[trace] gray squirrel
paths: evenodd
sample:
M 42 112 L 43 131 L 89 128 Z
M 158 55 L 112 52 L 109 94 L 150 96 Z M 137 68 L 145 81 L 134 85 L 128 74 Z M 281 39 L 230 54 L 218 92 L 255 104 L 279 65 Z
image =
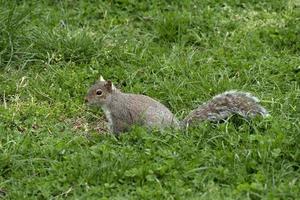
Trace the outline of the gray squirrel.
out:
M 90 105 L 94 105 L 102 108 L 108 121 L 110 131 L 115 134 L 118 134 L 129 130 L 132 125 L 141 125 L 150 128 L 164 128 L 168 127 L 181 128 L 185 128 L 205 120 L 212 121 L 214 122 L 224 120 L 234 114 L 237 114 L 245 118 L 249 118 L 258 115 L 265 117 L 269 115 L 266 109 L 259 104 L 259 99 L 249 93 L 236 91 L 228 91 L 214 97 L 209 101 L 199 106 L 193 110 L 180 122 L 166 106 L 148 96 L 136 94 L 124 93 L 117 89 L 110 80 L 105 81 L 101 75 L 99 82 L 98 81 L 90 87 L 84 101 Z

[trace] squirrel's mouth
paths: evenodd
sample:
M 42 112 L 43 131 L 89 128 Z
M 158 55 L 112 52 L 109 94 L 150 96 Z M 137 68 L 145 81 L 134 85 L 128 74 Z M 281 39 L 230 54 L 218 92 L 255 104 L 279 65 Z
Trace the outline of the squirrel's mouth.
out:
M 97 107 L 102 105 L 100 104 L 99 106 L 99 102 L 89 101 L 85 101 L 85 104 L 88 106 L 96 106 Z
M 92 105 L 96 104 L 94 103 L 89 101 L 85 101 L 85 104 L 89 106 Z

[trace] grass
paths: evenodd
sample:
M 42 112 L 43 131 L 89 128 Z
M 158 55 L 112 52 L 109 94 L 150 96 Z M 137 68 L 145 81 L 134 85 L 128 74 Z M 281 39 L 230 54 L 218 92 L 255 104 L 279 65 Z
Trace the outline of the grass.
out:
M 217 1 L 204 0 L 200 1 L 141 1 L 129 0 L 107 1 L 10 1 L 0 0 L 0 194 L 0 198 L 9 199 L 225 199 L 298 199 L 300 192 L 300 73 L 300 2 L 296 0 L 237 1 L 233 0 Z M 109 134 L 98 134 L 106 132 L 102 112 L 96 109 L 89 109 L 84 104 L 83 99 L 88 87 L 101 75 L 115 82 L 123 91 L 144 94 L 160 100 L 181 118 L 200 103 L 225 90 L 236 89 L 249 91 L 259 97 L 272 116 L 267 119 L 255 119 L 249 122 L 242 120 L 237 124 L 232 120 L 220 125 L 205 123 L 185 132 L 171 130 L 147 132 L 140 127 L 135 127 L 132 131 L 117 138 Z

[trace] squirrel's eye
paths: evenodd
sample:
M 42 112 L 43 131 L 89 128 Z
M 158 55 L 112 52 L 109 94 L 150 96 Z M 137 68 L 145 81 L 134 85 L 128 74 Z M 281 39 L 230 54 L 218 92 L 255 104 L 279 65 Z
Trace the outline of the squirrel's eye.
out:
M 96 94 L 100 96 L 101 94 L 102 96 L 102 91 L 100 90 L 98 90 L 97 89 Z

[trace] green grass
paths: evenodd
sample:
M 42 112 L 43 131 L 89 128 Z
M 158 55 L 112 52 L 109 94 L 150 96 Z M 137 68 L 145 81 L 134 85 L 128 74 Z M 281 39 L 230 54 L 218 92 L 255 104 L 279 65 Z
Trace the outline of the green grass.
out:
M 0 0 L 0 198 L 11 199 L 210 199 L 298 199 L 300 192 L 300 5 L 299 0 L 279 0 L 251 1 L 241 0 L 213 1 L 209 0 L 195 1 L 184 0 L 180 1 L 140 1 L 130 0 L 108 1 L 13 1 Z M 182 119 L 192 109 L 200 103 L 225 90 L 236 89 L 249 91 L 259 97 L 272 116 L 267 119 L 256 119 L 250 122 L 242 120 L 238 125 L 234 120 L 218 125 L 204 123 L 185 132 L 171 130 L 147 132 L 139 126 L 118 138 L 108 134 L 98 134 L 105 132 L 102 111 L 84 106 L 83 98 L 88 88 L 101 75 L 112 80 L 124 91 L 148 95 L 161 101 Z

